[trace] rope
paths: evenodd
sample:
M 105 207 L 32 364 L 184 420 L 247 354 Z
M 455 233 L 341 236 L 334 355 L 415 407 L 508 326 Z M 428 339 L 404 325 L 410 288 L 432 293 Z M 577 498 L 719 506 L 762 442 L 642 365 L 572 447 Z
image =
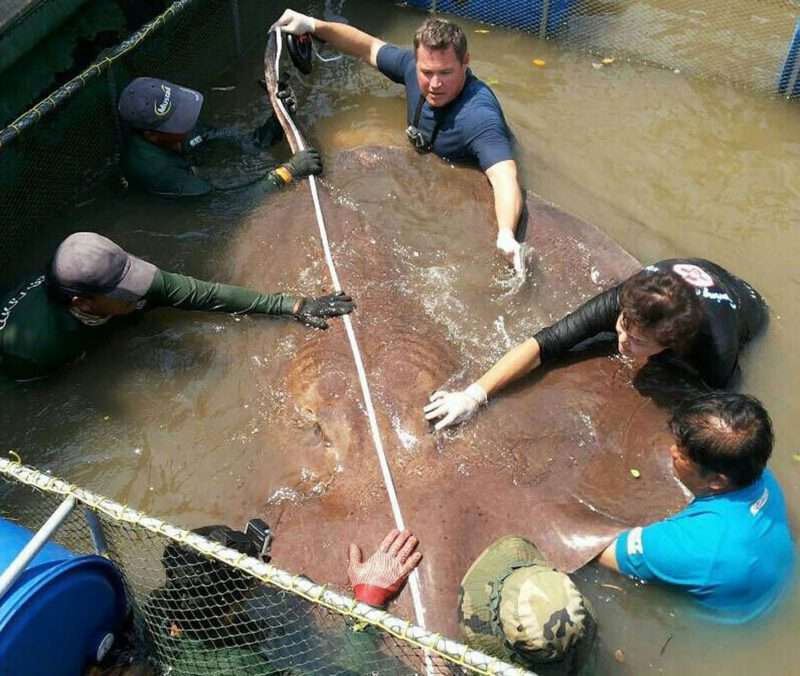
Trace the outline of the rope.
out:
M 343 315 L 343 321 L 358 375 L 369 424 L 371 434 L 397 529 L 405 531 L 405 524 L 401 511 L 393 479 L 382 442 L 371 394 L 361 354 L 351 320 L 348 315 Z M 323 214 L 320 203 L 316 180 L 314 176 L 309 176 L 308 181 L 325 258 L 334 287 L 337 292 L 342 290 L 331 252 Z M 416 622 L 420 627 L 425 628 L 424 613 L 418 574 L 415 569 L 410 576 L 408 582 L 415 614 Z M 274 95 L 272 104 L 280 107 L 280 116 L 289 125 L 297 151 L 306 148 L 305 141 L 279 98 Z M 276 44 L 274 70 L 277 79 L 280 72 L 280 61 L 283 40 L 281 30 L 275 29 Z M 431 666 L 428 661 L 428 670 L 431 674 Z

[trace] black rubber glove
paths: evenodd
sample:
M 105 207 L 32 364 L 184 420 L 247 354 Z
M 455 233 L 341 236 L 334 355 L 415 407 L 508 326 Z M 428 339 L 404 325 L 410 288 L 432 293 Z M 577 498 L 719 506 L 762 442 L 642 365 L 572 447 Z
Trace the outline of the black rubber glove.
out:
M 295 179 L 304 177 L 310 175 L 319 175 L 322 171 L 322 161 L 319 151 L 309 147 L 309 149 L 297 152 L 286 164 L 282 165 L 291 175 Z
M 302 298 L 298 311 L 293 314 L 298 320 L 310 326 L 324 330 L 328 328 L 328 324 L 324 319 L 350 313 L 356 307 L 350 296 L 341 291 L 335 294 L 330 294 L 315 298 Z

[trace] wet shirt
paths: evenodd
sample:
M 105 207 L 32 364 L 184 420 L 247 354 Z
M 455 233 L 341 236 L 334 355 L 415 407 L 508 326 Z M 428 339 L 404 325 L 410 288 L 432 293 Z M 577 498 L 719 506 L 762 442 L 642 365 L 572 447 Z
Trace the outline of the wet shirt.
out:
M 769 470 L 765 470 L 760 479 L 747 487 L 721 495 L 698 498 L 675 516 L 642 528 L 635 528 L 622 534 L 617 540 L 615 551 L 620 571 L 629 576 L 675 586 L 689 593 L 704 606 L 715 611 L 714 617 L 723 622 L 745 622 L 767 610 L 776 600 L 791 578 L 795 555 L 783 493 L 775 478 Z
M 742 280 L 710 261 L 692 258 L 688 259 L 667 259 L 644 268 L 652 271 L 675 272 L 692 285 L 701 302 L 704 316 L 699 332 L 684 359 L 695 369 L 707 384 L 713 387 L 725 387 L 736 370 L 740 348 L 757 333 L 766 320 L 766 306 L 758 293 Z M 601 333 L 615 331 L 615 325 L 621 309 L 620 302 L 622 283 L 592 298 L 579 308 L 554 324 L 541 330 L 534 336 L 539 344 L 542 363 L 549 363 L 580 343 Z
M 123 174 L 131 185 L 152 194 L 168 197 L 195 197 L 205 195 L 216 189 L 210 182 L 195 174 L 190 160 L 180 153 L 163 148 L 146 140 L 139 133 L 133 133 L 124 147 L 121 160 Z M 285 184 L 275 172 L 269 172 L 262 182 L 268 192 L 273 192 Z M 254 181 L 249 181 L 241 186 L 232 186 L 234 188 L 250 184 Z
M 442 108 L 433 108 L 425 101 L 422 105 L 418 126 L 428 140 L 435 134 L 432 151 L 442 158 L 453 161 L 476 161 L 483 172 L 500 161 L 513 159 L 511 136 L 499 103 L 491 89 L 468 70 L 464 88 L 456 99 Z M 387 44 L 382 46 L 377 55 L 377 67 L 385 75 L 398 84 L 404 84 L 406 89 L 408 124 L 413 124 L 421 95 L 416 73 L 416 62 L 413 51 Z
M 73 315 L 65 305 L 50 298 L 43 275 L 26 282 L 0 301 L 0 373 L 17 381 L 41 377 L 80 356 L 83 352 L 104 339 L 111 330 L 124 325 L 126 317 L 116 317 L 98 326 L 89 326 Z M 158 270 L 149 290 L 140 303 L 141 308 L 170 307 L 188 310 L 200 310 L 243 314 L 256 313 L 278 315 L 290 315 L 297 298 L 286 294 L 262 294 L 246 288 L 203 281 L 186 276 Z

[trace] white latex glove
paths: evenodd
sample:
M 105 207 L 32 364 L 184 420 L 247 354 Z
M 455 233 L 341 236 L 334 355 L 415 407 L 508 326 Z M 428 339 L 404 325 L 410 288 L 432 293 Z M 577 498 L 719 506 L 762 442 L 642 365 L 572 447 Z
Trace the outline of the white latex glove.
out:
M 504 228 L 499 230 L 496 245 L 498 249 L 510 263 L 514 266 L 515 272 L 521 275 L 525 274 L 524 258 L 523 254 L 524 250 L 521 244 L 517 242 L 512 231 Z
M 474 383 L 461 392 L 436 391 L 430 398 L 430 403 L 423 408 L 427 420 L 441 419 L 435 426 L 435 430 L 440 430 L 451 425 L 465 421 L 472 417 L 481 405 L 487 402 L 487 393 L 478 383 Z
M 316 24 L 315 19 L 290 9 L 287 9 L 275 23 L 271 26 L 270 30 L 280 28 L 283 32 L 298 35 L 315 32 Z

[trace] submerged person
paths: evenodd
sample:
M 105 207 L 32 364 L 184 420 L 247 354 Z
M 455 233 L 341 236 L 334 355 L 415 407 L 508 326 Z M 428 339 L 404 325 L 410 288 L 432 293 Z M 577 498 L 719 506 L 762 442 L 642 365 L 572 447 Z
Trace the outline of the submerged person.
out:
M 795 554 L 783 493 L 773 474 L 766 468 L 773 446 L 773 432 L 770 418 L 761 403 L 751 396 L 717 391 L 687 399 L 679 405 L 670 423 L 675 438 L 671 450 L 674 473 L 696 497 L 683 511 L 668 519 L 624 532 L 597 558 L 600 564 L 634 578 L 668 585 L 687 592 L 722 622 L 743 622 L 753 619 L 773 606 L 791 579 Z
M 109 331 L 122 324 L 122 318 L 142 310 L 159 307 L 245 314 L 265 314 L 291 317 L 316 328 L 327 329 L 326 319 L 349 313 L 355 308 L 351 298 L 343 293 L 307 298 L 284 293 L 264 294 L 245 288 L 205 281 L 159 269 L 154 265 L 128 253 L 112 241 L 96 233 L 80 232 L 69 236 L 59 245 L 45 273 L 24 282 L 0 301 L 0 373 L 15 380 L 26 380 L 42 377 L 81 356 L 87 349 L 103 340 Z
M 544 364 L 551 364 L 583 342 L 605 333 L 616 332 L 619 352 L 640 367 L 651 360 L 677 359 L 713 388 L 726 387 L 737 370 L 739 351 L 765 325 L 768 314 L 765 302 L 749 284 L 707 259 L 667 259 L 647 267 L 624 282 L 592 298 L 576 310 L 508 352 L 474 383 L 461 392 L 436 391 L 424 409 L 427 420 L 437 420 L 436 430 L 467 420 L 493 395 L 509 384 Z
M 491 184 L 498 230 L 496 247 L 512 263 L 520 267 L 521 247 L 515 236 L 522 212 L 523 202 L 513 151 L 512 137 L 498 100 L 492 90 L 470 71 L 466 36 L 459 26 L 440 18 L 427 18 L 414 35 L 414 49 L 403 49 L 345 24 L 320 20 L 287 9 L 273 27 L 295 35 L 310 33 L 340 51 L 355 56 L 374 67 L 390 79 L 406 87 L 409 142 L 420 152 L 432 152 L 447 160 L 476 162 Z
M 226 138 L 239 142 L 246 141 L 257 148 L 266 148 L 283 138 L 283 131 L 272 111 L 268 120 L 252 133 L 244 134 L 235 130 L 210 128 L 199 122 L 204 97 L 200 92 L 156 78 L 137 78 L 127 85 L 120 97 L 118 108 L 120 116 L 131 131 L 123 148 L 121 163 L 123 173 L 130 184 L 147 192 L 166 197 L 191 197 L 205 195 L 216 189 L 209 180 L 198 175 L 190 156 L 192 150 L 211 139 Z M 309 149 L 298 152 L 288 161 L 256 179 L 231 187 L 238 188 L 261 181 L 268 192 L 276 191 L 293 180 L 321 173 L 322 163 L 318 151 Z M 279 93 L 289 110 L 294 108 L 293 96 L 284 84 Z

